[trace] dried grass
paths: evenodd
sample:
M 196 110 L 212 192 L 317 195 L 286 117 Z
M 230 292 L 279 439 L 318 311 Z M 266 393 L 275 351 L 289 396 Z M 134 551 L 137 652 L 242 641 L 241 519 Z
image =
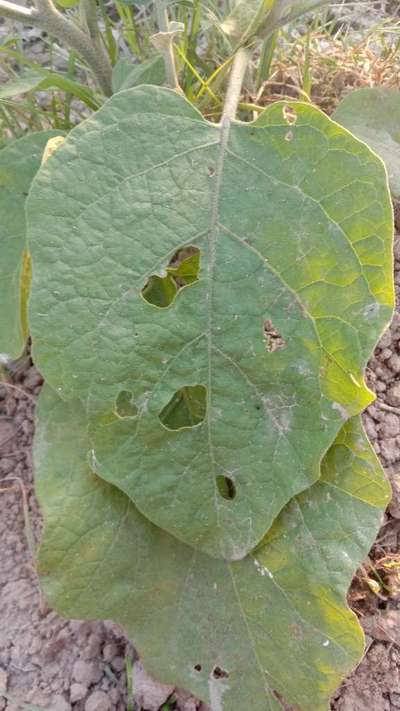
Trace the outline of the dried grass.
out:
M 370 32 L 365 38 L 354 45 L 342 38 L 333 36 L 326 32 L 312 32 L 307 40 L 301 37 L 289 45 L 285 42 L 278 48 L 272 65 L 269 80 L 265 82 L 255 99 L 257 104 L 265 105 L 282 98 L 304 98 L 305 78 L 307 76 L 311 89 L 309 98 L 329 115 L 344 96 L 352 90 L 363 87 L 381 86 L 400 90 L 400 50 L 396 42 L 396 34 L 400 38 L 400 25 L 396 25 L 388 39 L 382 27 Z

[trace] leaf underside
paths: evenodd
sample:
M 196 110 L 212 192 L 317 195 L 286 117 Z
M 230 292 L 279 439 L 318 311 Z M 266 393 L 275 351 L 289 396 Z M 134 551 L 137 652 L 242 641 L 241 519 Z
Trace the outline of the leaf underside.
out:
M 63 402 L 47 385 L 40 395 L 35 449 L 36 485 L 45 521 L 45 532 L 40 551 L 39 570 L 44 591 L 52 606 L 67 617 L 112 619 L 123 625 L 137 646 L 147 669 L 161 680 L 186 689 L 212 705 L 213 711 L 247 709 L 254 711 L 277 711 L 281 708 L 274 691 L 304 711 L 328 710 L 328 699 L 342 679 L 358 661 L 363 651 L 363 635 L 355 617 L 346 606 L 346 590 L 352 575 L 372 544 L 389 491 L 381 468 L 365 436 L 358 416 L 345 424 L 323 462 L 321 480 L 286 506 L 256 553 L 238 562 L 217 560 L 193 550 L 151 524 L 120 491 L 97 477 L 85 461 L 88 443 L 86 417 L 79 401 Z
M 316 9 L 325 4 L 329 4 L 329 0 L 237 0 L 232 4 L 232 10 L 221 25 L 221 29 L 227 34 L 240 41 L 240 44 L 250 44 L 255 41 L 268 36 L 275 30 L 306 13 Z
M 113 68 L 112 77 L 112 83 L 113 93 L 143 84 L 163 85 L 165 82 L 165 65 L 162 56 L 157 56 L 139 64 L 133 64 L 132 61 L 125 58 L 120 59 Z
M 400 198 L 400 91 L 392 89 L 380 88 L 365 88 L 352 92 L 344 98 L 335 111 L 333 115 L 334 120 L 345 127 L 366 143 L 381 157 L 385 164 L 388 172 L 391 191 L 396 198 Z
M 30 276 L 29 266 L 24 255 L 26 244 L 26 228 L 24 206 L 31 182 L 40 166 L 42 153 L 49 138 L 60 134 L 54 131 L 44 131 L 21 138 L 8 145 L 0 151 L 0 245 L 1 251 L 0 274 L 0 300 L 1 306 L 0 329 L 0 352 L 7 355 L 11 360 L 20 356 L 26 342 L 27 332 L 25 302 Z
M 392 313 L 392 215 L 384 168 L 380 160 L 365 146 L 315 108 L 305 104 L 274 104 L 253 124 L 212 125 L 174 92 L 154 87 L 141 87 L 116 94 L 96 115 L 76 128 L 35 180 L 28 203 L 29 231 L 34 270 L 31 315 L 34 360 L 49 383 L 64 399 L 79 398 L 89 411 L 90 461 L 97 473 L 124 491 L 146 517 L 181 540 L 218 558 L 241 559 L 260 541 L 285 503 L 319 478 L 320 461 L 345 420 L 363 410 L 374 397 L 364 384 L 363 370 L 377 340 Z M 188 248 L 200 250 L 199 277 L 179 290 L 167 309 L 148 302 L 142 293 L 152 276 L 166 277 L 176 251 Z M 160 416 L 177 393 L 200 386 L 206 391 L 205 416 L 190 427 L 170 429 Z M 128 393 L 138 415 L 120 418 L 114 406 L 121 392 Z M 228 497 L 221 481 L 230 485 Z

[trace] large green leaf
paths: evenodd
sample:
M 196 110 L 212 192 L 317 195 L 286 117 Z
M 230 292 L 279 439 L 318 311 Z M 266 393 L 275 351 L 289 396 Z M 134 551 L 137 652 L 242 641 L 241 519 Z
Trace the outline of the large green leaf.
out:
M 193 550 L 149 523 L 120 491 L 103 482 L 90 470 L 85 457 L 88 446 L 85 417 L 79 401 L 64 403 L 48 388 L 43 391 L 39 403 L 39 425 L 36 443 L 36 485 L 46 525 L 39 563 L 42 587 L 51 605 L 66 617 L 112 619 L 122 624 L 136 644 L 148 670 L 159 679 L 186 688 L 212 705 L 213 711 L 272 711 L 281 708 L 274 696 L 273 689 L 304 711 L 328 709 L 328 698 L 363 653 L 363 637 L 357 621 L 346 605 L 345 594 L 353 572 L 372 544 L 389 491 L 379 464 L 365 437 L 358 417 L 346 424 L 322 465 L 322 480 L 287 506 L 256 553 L 242 561 L 232 563 L 214 559 Z
M 30 238 L 34 267 L 31 313 L 34 359 L 47 380 L 64 398 L 79 397 L 90 410 L 91 458 L 96 471 L 125 491 L 148 518 L 179 538 L 215 556 L 240 559 L 257 544 L 287 501 L 318 479 L 320 459 L 347 418 L 360 412 L 374 398 L 364 383 L 362 371 L 381 332 L 392 314 L 392 213 L 383 164 L 368 148 L 316 109 L 306 104 L 273 104 L 255 124 L 208 124 L 185 99 L 166 89 L 141 87 L 116 94 L 93 118 L 76 128 L 35 181 L 29 201 Z M 169 262 L 180 249 L 190 246 L 201 251 L 199 279 L 181 289 L 169 308 L 157 308 L 140 294 L 153 275 L 166 276 Z M 200 386 L 206 391 L 205 421 L 179 430 L 164 426 L 159 417 L 184 388 Z M 128 392 L 138 415 L 121 416 L 116 405 L 120 392 Z
M 367 143 L 385 162 L 389 177 L 391 191 L 395 197 L 400 197 L 400 92 L 394 89 L 376 88 L 363 88 L 348 94 L 342 101 L 334 113 L 333 118 L 352 132 L 359 138 Z
M 10 144 L 0 151 L 0 245 L 1 249 L 0 272 L 0 300 L 1 306 L 0 329 L 0 351 L 13 360 L 21 354 L 27 337 L 26 306 L 25 294 L 29 286 L 30 272 L 28 260 L 23 258 L 26 245 L 26 228 L 24 206 L 31 182 L 40 165 L 42 154 L 48 139 L 60 133 L 53 131 L 46 131 L 29 135 Z

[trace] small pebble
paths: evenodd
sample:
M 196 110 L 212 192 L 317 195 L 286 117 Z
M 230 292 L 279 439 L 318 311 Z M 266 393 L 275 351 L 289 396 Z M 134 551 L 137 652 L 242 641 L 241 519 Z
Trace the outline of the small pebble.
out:
M 398 382 L 391 386 L 387 392 L 387 402 L 391 405 L 395 407 L 400 407 L 400 382 Z
M 69 702 L 61 695 L 57 695 L 53 697 L 51 706 L 52 710 L 53 711 L 71 711 L 71 706 Z
M 395 438 L 391 438 L 389 439 L 385 439 L 380 442 L 380 453 L 385 459 L 388 464 L 393 464 L 397 460 L 399 452 L 398 446 Z
M 400 373 L 400 355 L 396 354 L 392 354 L 392 355 L 387 364 L 394 373 Z
M 389 347 L 392 346 L 392 336 L 390 331 L 388 328 L 382 336 L 379 343 L 379 347 L 380 349 L 384 349 Z
M 111 642 L 104 645 L 103 652 L 103 657 L 106 662 L 110 662 L 113 658 L 117 656 L 117 652 L 118 652 L 117 646 L 115 643 Z
M 394 437 L 400 434 L 400 420 L 398 416 L 393 413 L 387 412 L 384 420 L 382 420 L 379 426 L 379 431 L 383 438 L 389 438 Z
M 73 678 L 76 682 L 81 683 L 89 687 L 90 685 L 99 681 L 103 674 L 103 672 L 99 665 L 93 662 L 87 662 L 79 659 L 75 663 L 73 667 L 72 674 Z
M 91 634 L 88 639 L 87 643 L 82 653 L 82 659 L 89 660 L 99 656 L 100 654 L 101 640 L 99 636 L 95 634 Z
M 386 348 L 382 351 L 381 356 L 381 357 L 383 360 L 387 360 L 392 356 L 392 352 L 391 348 Z
M 111 707 L 111 702 L 107 695 L 101 691 L 96 691 L 91 693 L 86 702 L 84 707 L 85 711 L 110 711 Z
M 123 670 L 125 666 L 125 662 L 123 657 L 119 656 L 117 656 L 112 660 L 111 665 L 114 670 L 115 671 L 119 672 Z
M 71 704 L 81 700 L 85 698 L 88 692 L 88 690 L 86 686 L 82 684 L 78 683 L 73 683 L 70 688 L 70 696 Z

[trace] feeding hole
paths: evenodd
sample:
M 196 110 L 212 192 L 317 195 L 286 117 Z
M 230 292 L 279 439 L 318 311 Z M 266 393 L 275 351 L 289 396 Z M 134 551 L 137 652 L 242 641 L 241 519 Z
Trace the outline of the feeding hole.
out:
M 134 403 L 132 393 L 126 390 L 122 390 L 118 395 L 115 402 L 115 411 L 119 418 L 124 418 L 135 417 L 138 413 L 138 409 Z
M 236 487 L 234 481 L 230 477 L 223 475 L 219 475 L 216 477 L 217 487 L 219 492 L 221 496 L 225 499 L 229 500 L 233 500 L 236 496 Z
M 289 142 L 291 142 L 293 140 L 294 136 L 293 131 L 289 130 L 285 135 L 285 140 Z
M 229 673 L 225 670 L 221 668 L 217 665 L 213 670 L 212 674 L 215 679 L 218 679 L 229 678 Z
M 204 421 L 206 413 L 207 389 L 201 385 L 194 386 L 184 386 L 174 394 L 170 400 L 160 413 L 159 418 L 162 424 L 169 430 L 177 430 L 194 427 Z
M 157 274 L 150 276 L 141 292 L 144 299 L 149 303 L 160 308 L 166 308 L 172 304 L 178 293 L 183 287 L 188 286 L 197 281 L 200 267 L 200 253 L 199 249 L 193 246 L 187 246 L 176 251 L 166 267 L 163 271 L 163 275 Z
M 288 105 L 284 105 L 283 109 L 282 111 L 284 120 L 290 125 L 294 125 L 296 123 L 297 119 L 297 114 L 294 108 Z
M 202 670 L 202 666 L 201 664 L 197 664 L 194 666 L 194 670 L 198 672 L 201 672 Z
M 283 349 L 286 345 L 286 341 L 276 329 L 273 324 L 271 320 L 265 320 L 264 325 L 263 331 L 267 352 L 274 352 Z

